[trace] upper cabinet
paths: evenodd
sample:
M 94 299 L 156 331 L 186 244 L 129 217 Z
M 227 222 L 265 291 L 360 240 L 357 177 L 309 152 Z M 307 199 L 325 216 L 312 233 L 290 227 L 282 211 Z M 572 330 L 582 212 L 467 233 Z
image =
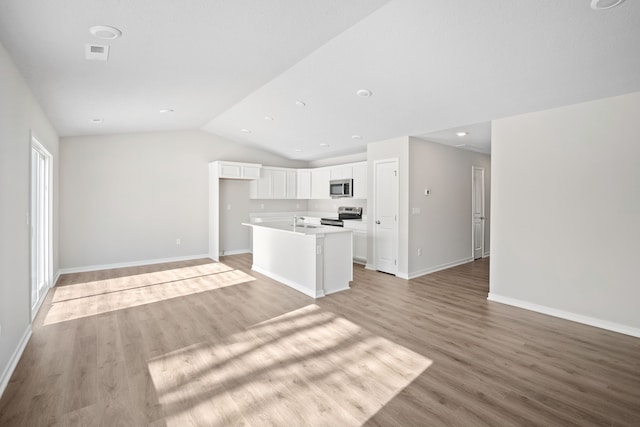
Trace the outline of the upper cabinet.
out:
M 260 178 L 261 164 L 241 163 L 236 162 L 218 161 L 219 171 L 219 178 L 232 179 L 240 179 L 255 180 Z
M 339 165 L 330 167 L 330 179 L 332 180 L 349 179 L 354 178 L 353 173 L 353 164 L 345 164 L 343 165 Z
M 359 199 L 367 199 L 367 161 L 312 169 L 295 169 L 228 162 L 220 162 L 220 178 L 250 179 L 254 180 L 250 184 L 250 198 L 255 199 L 330 199 L 329 188 L 330 181 L 334 179 L 353 179 L 353 197 Z
M 367 199 L 367 163 L 365 160 L 364 162 L 353 163 L 353 198 L 362 199 Z
M 297 194 L 296 199 L 311 199 L 311 170 L 307 169 L 297 169 L 297 183 L 296 188 Z
M 316 169 L 311 169 L 311 199 L 330 199 L 329 188 L 329 184 L 331 175 L 329 168 L 320 168 Z
M 271 167 L 262 167 L 260 173 L 259 179 L 250 183 L 250 198 L 255 199 L 293 199 L 297 198 L 296 185 L 296 171 L 291 169 Z

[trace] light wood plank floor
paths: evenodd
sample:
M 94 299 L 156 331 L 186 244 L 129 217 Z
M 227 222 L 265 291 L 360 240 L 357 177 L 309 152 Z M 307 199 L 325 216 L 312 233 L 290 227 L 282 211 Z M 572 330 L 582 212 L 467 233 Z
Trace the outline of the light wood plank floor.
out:
M 224 256 L 220 263 L 203 260 L 66 275 L 50 293 L 34 325 L 32 337 L 0 403 L 0 425 L 225 426 L 229 425 L 326 426 L 403 426 L 476 425 L 499 426 L 640 426 L 640 339 L 606 331 L 487 301 L 489 260 L 482 260 L 409 281 L 355 267 L 352 290 L 315 300 L 250 270 L 250 255 Z

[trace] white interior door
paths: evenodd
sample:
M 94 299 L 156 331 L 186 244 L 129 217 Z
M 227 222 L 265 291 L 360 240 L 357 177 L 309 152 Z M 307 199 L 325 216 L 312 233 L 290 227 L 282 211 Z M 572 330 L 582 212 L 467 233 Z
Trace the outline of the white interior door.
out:
M 374 254 L 376 270 L 392 274 L 397 274 L 398 232 L 398 196 L 399 190 L 398 181 L 398 160 L 376 162 L 374 164 L 374 234 Z
M 30 215 L 31 235 L 31 301 L 32 317 L 36 314 L 37 310 L 41 304 L 52 281 L 51 216 L 51 196 L 50 192 L 51 182 L 51 156 L 45 148 L 34 138 L 32 142 L 31 161 L 31 211 Z
M 484 182 L 484 168 L 473 166 L 472 169 L 472 225 L 473 259 L 478 259 L 483 257 L 484 249 L 485 207 Z

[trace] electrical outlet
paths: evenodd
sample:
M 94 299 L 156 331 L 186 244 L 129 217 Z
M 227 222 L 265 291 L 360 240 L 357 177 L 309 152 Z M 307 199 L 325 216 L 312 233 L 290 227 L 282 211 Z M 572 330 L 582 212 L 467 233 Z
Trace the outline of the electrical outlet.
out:
M 182 239 L 178 238 L 176 240 L 176 245 L 181 245 L 181 240 Z
M 417 250 L 417 255 L 420 256 L 422 255 L 422 250 L 423 249 L 419 248 Z

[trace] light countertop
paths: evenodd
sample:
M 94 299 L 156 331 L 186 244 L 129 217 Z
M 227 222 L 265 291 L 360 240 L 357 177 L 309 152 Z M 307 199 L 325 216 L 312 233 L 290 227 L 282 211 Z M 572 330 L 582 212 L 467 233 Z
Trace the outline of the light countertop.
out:
M 266 228 L 303 235 L 321 235 L 341 233 L 349 233 L 353 231 L 342 227 L 324 226 L 313 224 L 303 224 L 294 226 L 290 221 L 287 222 L 272 222 L 250 223 L 242 223 L 242 225 L 256 227 Z

